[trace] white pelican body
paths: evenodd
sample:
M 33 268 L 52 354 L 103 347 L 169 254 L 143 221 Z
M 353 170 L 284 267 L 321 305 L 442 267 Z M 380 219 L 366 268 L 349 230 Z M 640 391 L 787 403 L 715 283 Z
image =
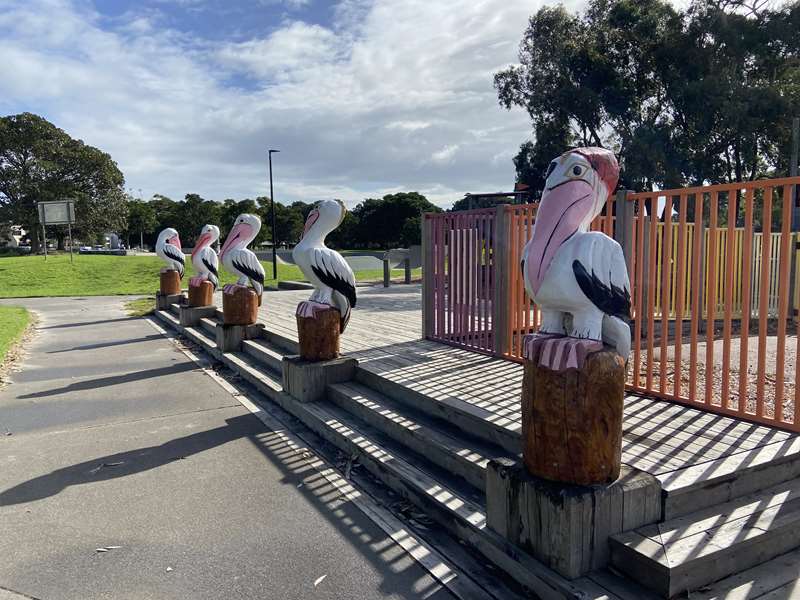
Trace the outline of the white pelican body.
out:
M 218 226 L 208 224 L 204 226 L 192 252 L 191 257 L 192 262 L 196 275 L 190 280 L 190 284 L 196 286 L 206 280 L 212 283 L 214 290 L 217 289 L 219 281 L 218 271 L 219 259 L 211 245 L 219 238 L 220 233 Z
M 543 195 L 537 213 L 531 238 L 523 252 L 522 265 L 526 290 L 541 310 L 542 322 L 539 332 L 602 341 L 613 347 L 627 360 L 631 343 L 628 320 L 630 309 L 630 286 L 627 268 L 622 249 L 616 241 L 602 233 L 588 231 L 592 220 L 599 214 L 617 183 L 619 168 L 616 160 L 610 151 L 599 148 L 580 148 L 566 153 L 551 163 Z
M 263 293 L 265 274 L 263 267 L 254 253 L 246 248 L 260 232 L 261 222 L 259 216 L 245 213 L 240 215 L 237 218 L 220 251 L 219 257 L 226 270 L 239 277 L 236 285 L 247 286 L 248 281 L 260 299 Z M 230 286 L 225 286 L 226 292 Z
M 308 302 L 336 307 L 341 315 L 341 331 L 344 331 L 349 321 L 352 309 L 356 304 L 355 276 L 349 265 L 338 252 L 325 246 L 325 237 L 342 222 L 346 213 L 346 209 L 340 200 L 322 200 L 308 215 L 302 239 L 294 248 L 292 254 L 294 261 L 315 289 Z
M 167 265 L 167 269 L 178 271 L 181 279 L 184 275 L 185 257 L 182 251 L 181 242 L 177 231 L 172 228 L 167 228 L 160 233 L 157 239 L 156 246 L 156 253 Z

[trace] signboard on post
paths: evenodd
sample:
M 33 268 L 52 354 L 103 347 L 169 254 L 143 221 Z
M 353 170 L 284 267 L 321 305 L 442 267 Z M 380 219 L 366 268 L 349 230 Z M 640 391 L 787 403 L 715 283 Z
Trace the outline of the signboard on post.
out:
M 40 223 L 44 226 L 55 225 L 70 225 L 75 222 L 74 199 L 64 199 L 66 200 L 47 201 L 37 202 Z
M 75 221 L 74 199 L 70 198 L 68 199 L 49 201 L 41 201 L 37 203 L 38 214 L 40 223 L 42 227 L 45 255 L 45 261 L 47 257 L 47 243 L 45 227 L 53 225 L 67 225 L 70 242 L 70 251 L 71 263 L 73 261 L 71 226 Z

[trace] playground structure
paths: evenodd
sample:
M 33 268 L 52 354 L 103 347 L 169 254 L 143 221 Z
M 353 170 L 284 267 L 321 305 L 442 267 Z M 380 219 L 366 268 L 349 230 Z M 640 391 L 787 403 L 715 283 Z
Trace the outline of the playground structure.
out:
M 628 372 L 627 389 L 720 413 L 800 432 L 797 372 L 793 367 L 796 350 L 797 310 L 800 300 L 800 262 L 794 249 L 799 234 L 792 229 L 792 197 L 800 177 L 640 193 L 617 193 L 591 227 L 613 236 L 624 248 L 632 289 L 633 351 Z M 423 226 L 423 329 L 425 338 L 521 362 L 524 336 L 537 330 L 540 314 L 524 290 L 519 264 L 522 248 L 530 237 L 535 217 L 536 205 L 521 205 L 426 216 Z M 737 219 L 727 219 L 730 205 L 739 205 Z

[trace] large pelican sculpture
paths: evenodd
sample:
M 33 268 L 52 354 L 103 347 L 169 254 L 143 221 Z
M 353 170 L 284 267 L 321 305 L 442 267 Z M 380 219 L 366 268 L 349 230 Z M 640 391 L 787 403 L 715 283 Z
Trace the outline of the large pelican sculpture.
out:
M 340 253 L 325 246 L 325 239 L 328 234 L 340 225 L 346 214 L 346 208 L 340 200 L 323 200 L 308 214 L 302 239 L 293 250 L 292 255 L 295 262 L 315 289 L 308 301 L 298 305 L 298 315 L 308 317 L 314 315 L 314 309 L 322 305 L 337 308 L 341 316 L 340 331 L 344 332 L 350 318 L 352 308 L 356 305 L 355 275 Z
M 185 259 L 182 249 L 178 232 L 173 228 L 166 228 L 159 234 L 156 244 L 156 255 L 167 263 L 167 268 L 178 272 L 181 279 L 184 273 Z
M 212 245 L 219 237 L 220 233 L 218 227 L 214 225 L 208 224 L 202 228 L 201 233 L 192 251 L 191 258 L 196 275 L 190 279 L 190 285 L 194 286 L 198 286 L 204 281 L 208 280 L 216 291 L 219 282 L 218 273 L 219 257 L 212 247 Z
M 235 286 L 247 286 L 248 280 L 258 296 L 260 305 L 264 287 L 265 273 L 263 267 L 254 253 L 246 248 L 259 233 L 261 226 L 261 221 L 258 216 L 246 213 L 238 216 L 220 251 L 219 257 L 224 267 L 239 278 L 236 284 L 229 284 L 224 287 L 224 293 L 232 293 Z
M 620 168 L 612 152 L 602 148 L 587 147 L 567 151 L 550 164 L 543 194 L 537 212 L 531 238 L 523 252 L 522 266 L 526 291 L 541 309 L 542 321 L 539 333 L 603 342 L 613 347 L 626 361 L 630 352 L 631 338 L 628 322 L 630 307 L 630 284 L 625 260 L 620 244 L 603 233 L 589 231 L 590 224 L 601 211 L 617 184 Z M 577 366 L 589 345 L 566 340 L 557 342 L 557 346 L 541 354 L 550 367 L 559 369 Z

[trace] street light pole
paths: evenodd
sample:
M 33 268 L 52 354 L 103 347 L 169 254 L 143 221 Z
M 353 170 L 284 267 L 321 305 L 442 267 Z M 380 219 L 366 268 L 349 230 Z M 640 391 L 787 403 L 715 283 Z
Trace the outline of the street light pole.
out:
M 280 152 L 280 150 L 269 149 L 268 153 L 269 163 L 270 193 L 271 205 L 271 218 L 272 240 L 273 275 L 273 279 L 277 279 L 277 256 L 276 223 L 276 219 L 275 202 L 273 190 L 272 162 L 271 158 L 272 154 Z

